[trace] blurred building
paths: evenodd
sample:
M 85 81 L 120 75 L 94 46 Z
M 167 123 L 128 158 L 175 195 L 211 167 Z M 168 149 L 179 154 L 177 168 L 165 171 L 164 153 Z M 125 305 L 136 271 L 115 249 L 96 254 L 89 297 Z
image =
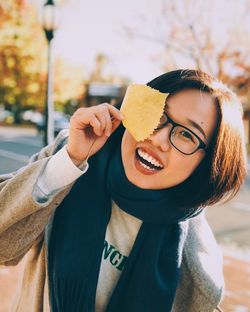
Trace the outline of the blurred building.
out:
M 106 103 L 104 102 L 110 103 L 112 100 L 112 103 L 117 103 L 123 99 L 127 86 L 125 85 L 120 84 L 104 83 L 98 83 L 92 82 L 94 83 L 90 83 L 87 87 L 87 92 L 84 101 L 84 106 L 88 106 L 86 107 L 97 105 L 101 103 Z

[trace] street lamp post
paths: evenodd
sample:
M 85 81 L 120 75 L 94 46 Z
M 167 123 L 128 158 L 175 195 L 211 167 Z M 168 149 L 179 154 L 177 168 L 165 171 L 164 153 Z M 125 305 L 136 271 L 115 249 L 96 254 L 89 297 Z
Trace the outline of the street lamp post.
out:
M 45 110 L 44 139 L 44 145 L 48 145 L 53 141 L 54 137 L 54 116 L 53 118 L 54 113 L 53 96 L 52 97 L 53 92 L 52 75 L 51 46 L 51 42 L 54 37 L 54 32 L 57 27 L 57 15 L 56 8 L 55 4 L 53 0 L 49 0 L 44 4 L 43 11 L 43 27 L 47 41 L 48 45 L 47 58 L 47 77 L 46 100 Z

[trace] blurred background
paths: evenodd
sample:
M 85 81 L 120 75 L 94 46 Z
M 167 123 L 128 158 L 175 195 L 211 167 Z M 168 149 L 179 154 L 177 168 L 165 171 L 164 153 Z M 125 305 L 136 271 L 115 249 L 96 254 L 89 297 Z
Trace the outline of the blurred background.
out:
M 30 156 L 50 141 L 60 130 L 68 127 L 70 117 L 77 108 L 92 105 L 111 100 L 115 102 L 121 100 L 129 83 L 145 83 L 164 72 L 179 68 L 199 68 L 216 76 L 236 92 L 240 98 L 244 109 L 244 121 L 247 149 L 250 154 L 250 0 L 175 0 L 129 0 L 125 1 L 105 0 L 46 0 L 0 0 L 0 174 L 13 171 L 26 164 Z M 224 254 L 224 269 L 226 281 L 225 297 L 221 305 L 226 312 L 250 312 L 250 175 L 246 181 L 237 197 L 229 203 L 208 208 L 207 217 Z M 12 268 L 0 266 L 0 312 L 8 312 L 14 292 L 21 277 L 23 261 L 16 267 Z

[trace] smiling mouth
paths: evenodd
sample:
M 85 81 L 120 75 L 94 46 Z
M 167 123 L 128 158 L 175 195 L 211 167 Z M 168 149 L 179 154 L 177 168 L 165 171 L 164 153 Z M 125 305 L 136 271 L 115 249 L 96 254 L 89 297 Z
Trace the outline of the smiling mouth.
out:
M 136 158 L 141 167 L 145 170 L 152 173 L 158 171 L 162 170 L 164 167 L 160 162 L 140 148 L 137 148 L 136 151 Z

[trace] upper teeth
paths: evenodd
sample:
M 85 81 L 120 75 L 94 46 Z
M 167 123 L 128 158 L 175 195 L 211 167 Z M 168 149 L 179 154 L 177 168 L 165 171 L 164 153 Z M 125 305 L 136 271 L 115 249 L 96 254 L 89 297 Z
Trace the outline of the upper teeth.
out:
M 150 155 L 140 149 L 138 149 L 138 153 L 140 156 L 141 157 L 147 161 L 151 163 L 155 166 L 158 167 L 163 168 L 163 165 L 160 164 L 159 161 L 158 161 Z

